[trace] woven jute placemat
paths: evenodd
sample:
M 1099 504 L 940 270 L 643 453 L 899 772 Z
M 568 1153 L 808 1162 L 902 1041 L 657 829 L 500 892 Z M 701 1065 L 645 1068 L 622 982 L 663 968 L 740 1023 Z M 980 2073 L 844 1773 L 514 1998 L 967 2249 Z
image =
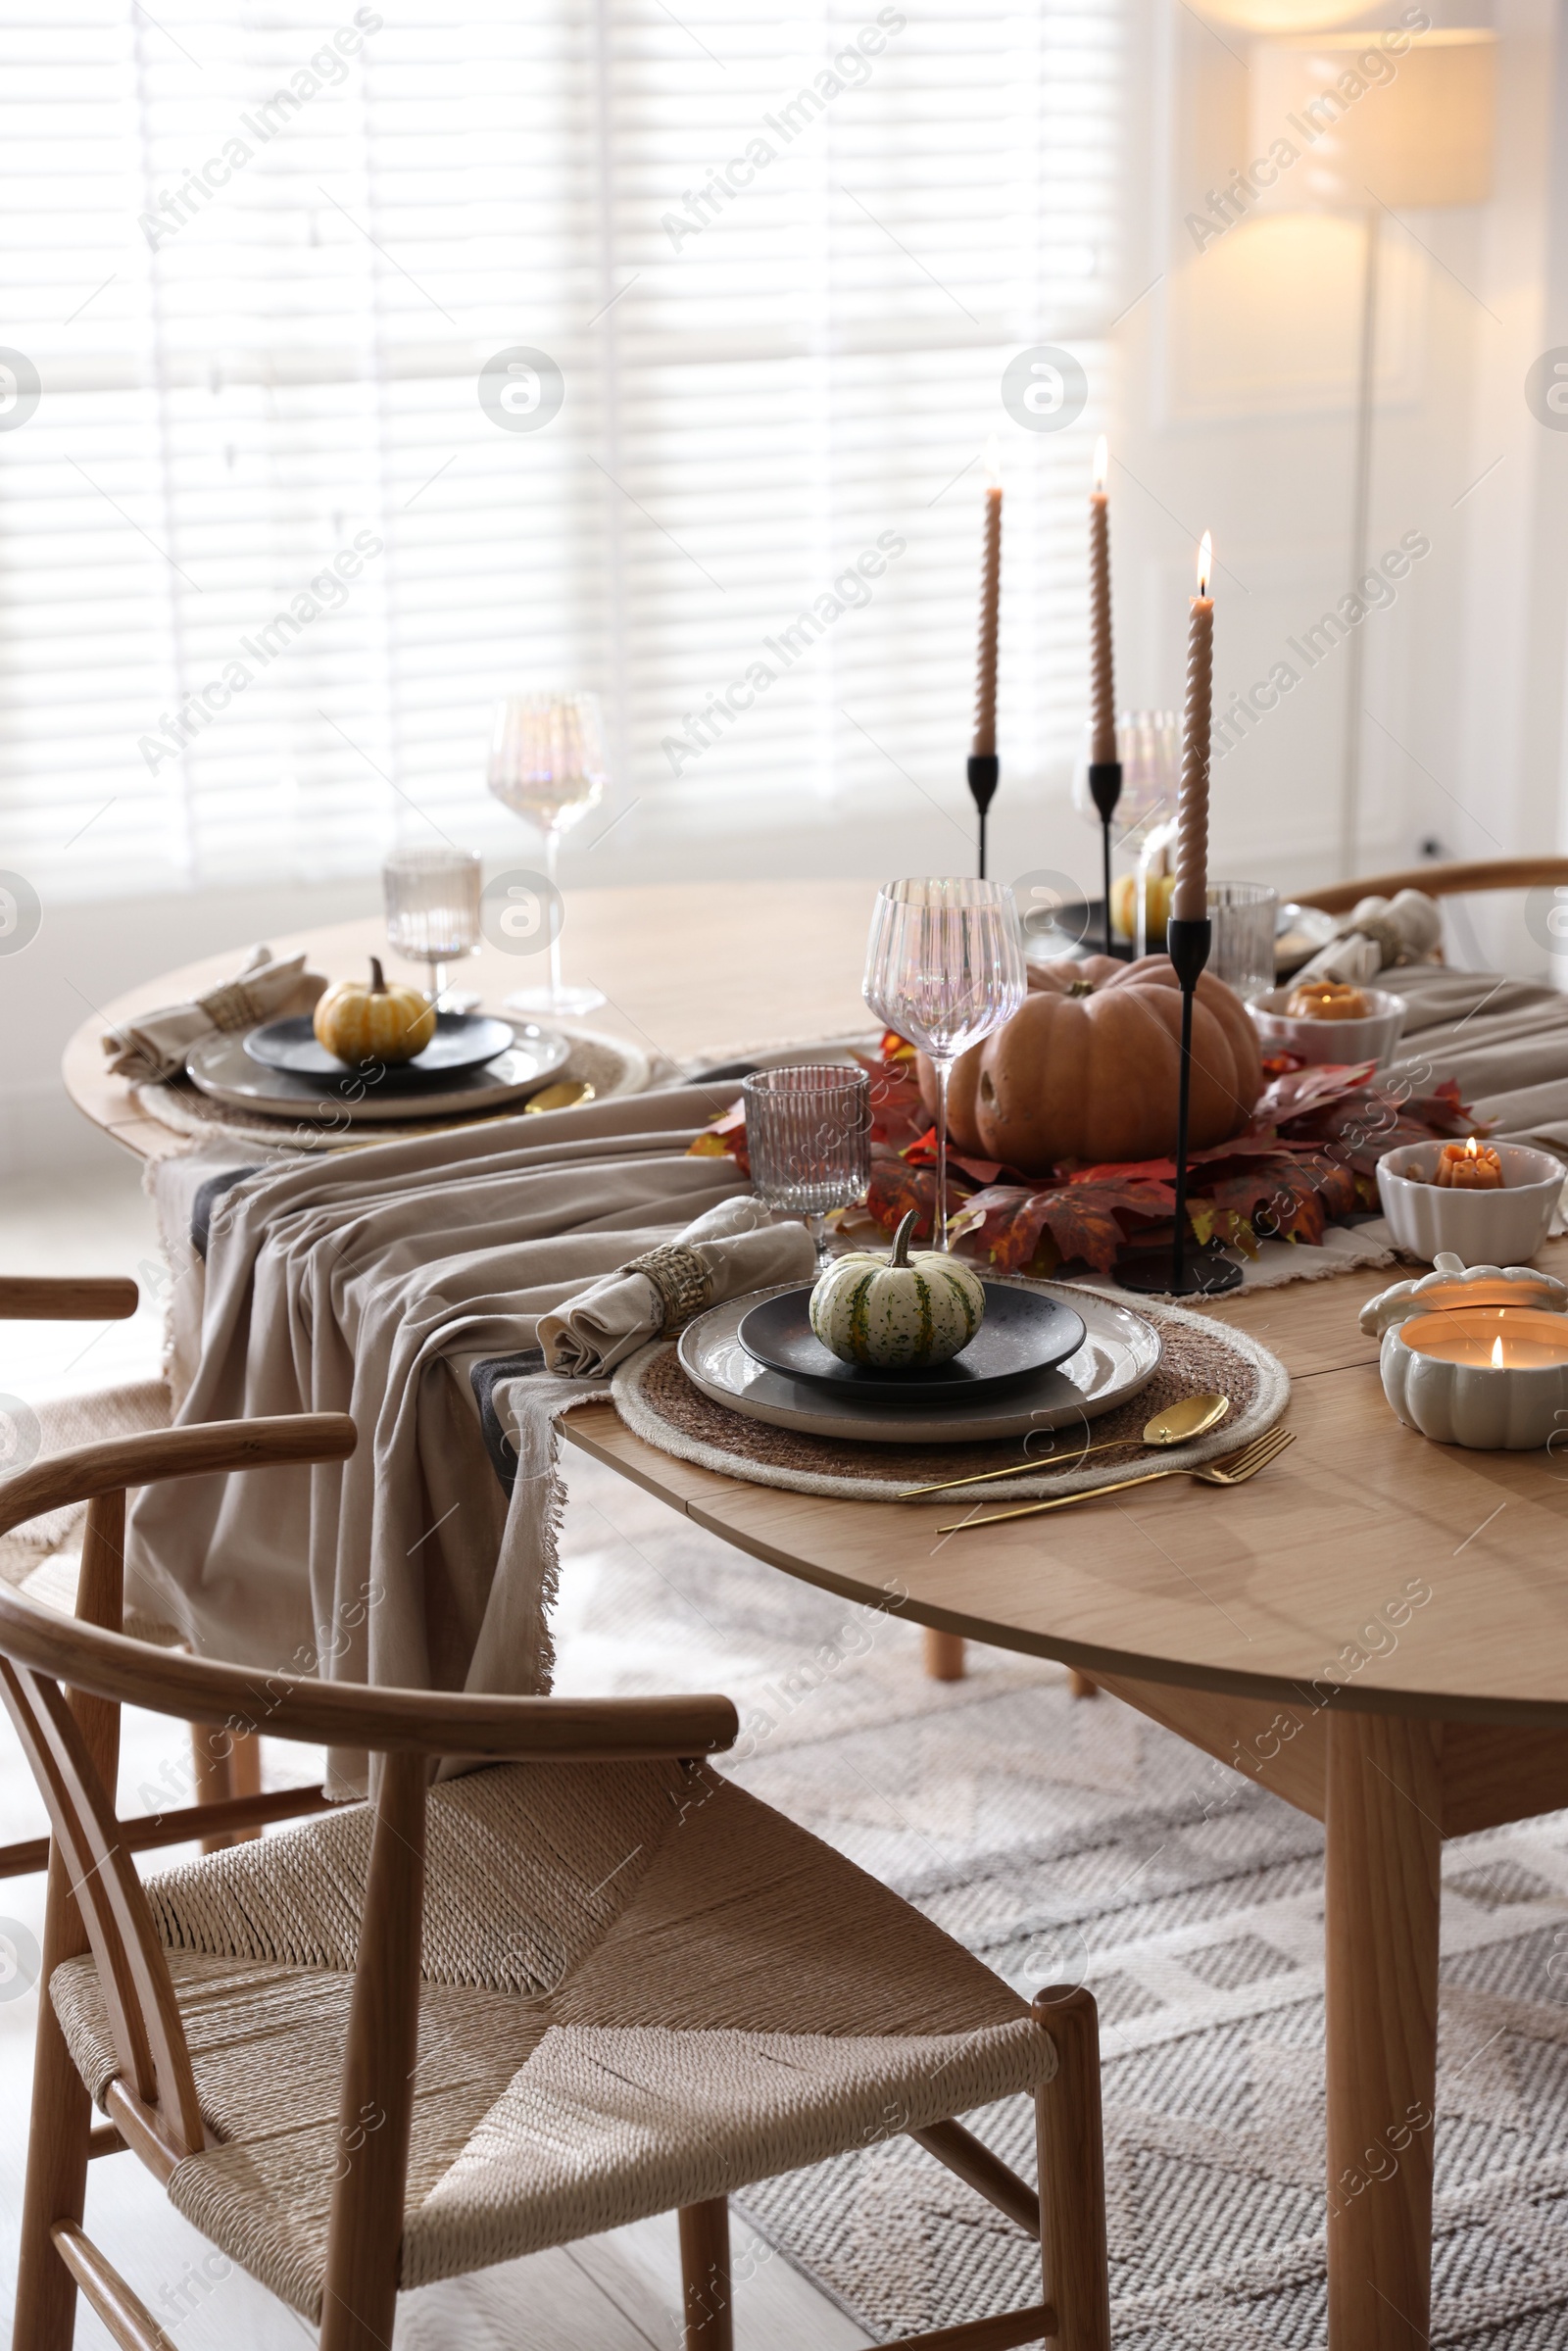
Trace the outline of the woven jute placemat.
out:
M 431 1133 L 516 1118 L 525 1106 L 519 1100 L 481 1112 L 425 1119 L 331 1124 L 330 1105 L 323 1101 L 319 1117 L 308 1100 L 270 1113 L 250 1110 L 210 1098 L 182 1074 L 171 1082 L 139 1082 L 133 1089 L 139 1108 L 163 1125 L 202 1143 L 296 1152 L 338 1151 L 423 1137 Z M 644 1051 L 599 1032 L 569 1031 L 570 1055 L 551 1083 L 579 1078 L 594 1086 L 599 1099 L 644 1090 L 658 1074 Z
M 1049 1435 L 1024 1440 L 895 1445 L 834 1440 L 792 1431 L 742 1415 L 710 1399 L 689 1380 L 670 1342 L 657 1342 L 627 1360 L 613 1375 L 613 1401 L 629 1428 L 662 1450 L 727 1475 L 769 1486 L 853 1499 L 891 1499 L 910 1486 L 1018 1465 L 1021 1473 L 979 1490 L 986 1498 L 1032 1497 L 1095 1489 L 1142 1467 L 1193 1467 L 1234 1451 L 1273 1423 L 1286 1408 L 1290 1384 L 1284 1365 L 1251 1338 L 1188 1309 L 1140 1303 L 1138 1309 L 1160 1331 L 1162 1359 L 1152 1381 L 1125 1404 Z M 1231 1409 L 1220 1428 L 1190 1445 L 1150 1454 L 1139 1444 L 1148 1419 L 1179 1396 L 1216 1392 L 1229 1397 Z M 1096 1455 L 1076 1472 L 1070 1465 L 1083 1446 L 1112 1439 L 1128 1440 L 1125 1449 Z M 1059 1468 L 1044 1477 L 1037 1466 L 1049 1447 Z M 1060 1286 L 1054 1293 L 1070 1301 L 1072 1290 Z

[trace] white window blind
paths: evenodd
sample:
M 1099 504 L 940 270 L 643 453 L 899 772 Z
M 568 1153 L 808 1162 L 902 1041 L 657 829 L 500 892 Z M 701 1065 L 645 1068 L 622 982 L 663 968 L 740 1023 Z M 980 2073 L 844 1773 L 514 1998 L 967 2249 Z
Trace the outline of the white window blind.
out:
M 499 844 L 517 835 L 482 789 L 490 704 L 509 687 L 596 685 L 610 704 L 615 777 L 605 816 L 704 833 L 902 806 L 961 782 L 972 688 L 983 440 L 997 432 L 1007 485 L 1002 727 L 1009 780 L 1037 779 L 1075 746 L 1083 712 L 1083 491 L 1105 390 L 1105 328 L 1122 300 L 1117 171 L 1126 73 L 1118 0 L 1039 0 L 1024 9 L 837 0 L 776 11 L 742 0 L 524 0 L 332 8 L 122 0 L 0 4 L 0 859 L 57 898 L 370 871 L 394 836 Z M 1031 343 L 1064 344 L 1089 369 L 1090 405 L 1067 431 L 1023 432 L 1000 405 L 1002 368 Z M 480 369 L 520 346 L 560 368 L 561 410 L 536 429 L 509 429 L 480 405 Z M 516 374 L 501 414 L 530 424 L 538 384 Z

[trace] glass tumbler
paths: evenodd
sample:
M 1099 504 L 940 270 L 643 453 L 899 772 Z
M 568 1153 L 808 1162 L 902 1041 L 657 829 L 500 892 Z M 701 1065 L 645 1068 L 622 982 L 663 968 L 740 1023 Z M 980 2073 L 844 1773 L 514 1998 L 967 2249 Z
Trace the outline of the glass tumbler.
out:
M 1275 947 L 1278 893 L 1272 886 L 1244 882 L 1216 881 L 1208 884 L 1207 903 L 1212 935 L 1209 968 L 1248 1004 L 1275 986 Z
M 438 1008 L 447 991 L 450 962 L 478 949 L 482 861 L 476 853 L 435 847 L 401 849 L 388 857 L 382 873 L 388 943 L 393 952 L 409 959 L 430 963 L 430 998 Z
M 748 1153 L 754 1192 L 771 1209 L 802 1215 L 814 1244 L 819 1264 L 825 1261 L 823 1217 L 829 1209 L 850 1205 L 864 1194 L 870 1175 L 870 1127 L 869 1079 L 864 1072 L 831 1064 L 792 1066 L 754 1073 L 743 1084 Z

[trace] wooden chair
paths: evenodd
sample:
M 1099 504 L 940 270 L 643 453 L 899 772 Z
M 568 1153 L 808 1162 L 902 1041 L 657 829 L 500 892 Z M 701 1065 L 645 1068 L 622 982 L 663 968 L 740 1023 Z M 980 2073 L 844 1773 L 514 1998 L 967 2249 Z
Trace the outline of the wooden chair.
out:
M 195 1804 L 147 1815 L 122 1824 L 127 1845 L 136 1851 L 199 1840 L 204 1851 L 218 1851 L 239 1837 L 259 1835 L 261 1824 L 301 1817 L 324 1810 L 327 1800 L 318 1786 L 262 1793 L 260 1740 L 226 1734 L 213 1736 L 193 1725 L 191 1742 Z M 135 1315 L 140 1301 L 136 1282 L 124 1277 L 46 1277 L 0 1275 L 0 1321 L 113 1321 Z M 48 1863 L 48 1838 L 40 1837 L 0 1846 L 0 1881 L 43 1871 Z
M 702 1759 L 734 1739 L 736 1711 L 722 1696 L 588 1699 L 458 1695 L 350 1686 L 242 1670 L 128 1640 L 120 1631 L 125 1488 L 178 1478 L 345 1457 L 356 1436 L 345 1416 L 315 1415 L 162 1431 L 55 1455 L 0 1485 L 0 1533 L 70 1500 L 90 1503 L 75 1622 L 0 1588 L 0 1692 L 21 1736 L 53 1820 L 33 2105 L 14 2339 L 15 2351 L 69 2351 L 78 2289 L 125 2351 L 173 2351 L 168 2336 L 81 2229 L 88 2159 L 130 2149 L 220 2249 L 319 2326 L 322 2351 L 386 2351 L 398 2292 L 673 2208 L 679 2211 L 687 2351 L 731 2351 L 726 2196 L 750 2182 L 906 2131 L 1042 2244 L 1046 2296 L 1031 2309 L 911 2339 L 956 2351 L 999 2351 L 1049 2335 L 1065 2351 L 1109 2351 L 1096 2010 L 1084 1989 L 1044 1991 L 1031 2008 L 938 1929 L 833 1850 L 715 1775 Z M 375 1799 L 141 1882 L 111 1799 L 122 1701 L 192 1722 L 365 1749 L 381 1759 Z M 1023 2089 L 1037 2098 L 1039 2197 L 952 2116 Z M 430 1788 L 432 1757 L 489 1758 L 489 1766 Z M 109 2120 L 91 2129 L 89 2092 Z

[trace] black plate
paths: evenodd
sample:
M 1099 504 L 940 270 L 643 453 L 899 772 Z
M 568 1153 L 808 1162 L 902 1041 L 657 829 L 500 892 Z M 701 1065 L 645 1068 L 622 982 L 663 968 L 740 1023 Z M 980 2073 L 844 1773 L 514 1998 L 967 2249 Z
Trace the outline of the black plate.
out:
M 516 1042 L 511 1022 L 492 1016 L 439 1012 L 436 1035 L 420 1053 L 408 1062 L 386 1065 L 387 1079 L 416 1086 L 431 1079 L 448 1080 L 456 1073 L 483 1066 Z M 264 1065 L 303 1077 L 341 1079 L 355 1067 L 330 1053 L 316 1039 L 310 1015 L 278 1019 L 251 1031 L 244 1039 L 246 1054 Z
M 940 1365 L 900 1371 L 841 1362 L 815 1338 L 808 1319 L 809 1288 L 795 1289 L 760 1303 L 743 1315 L 736 1334 L 752 1358 L 784 1375 L 872 1398 L 951 1403 L 1061 1363 L 1085 1342 L 1085 1325 L 1077 1313 L 1056 1300 L 1004 1285 L 985 1282 L 986 1314 L 979 1333 L 958 1355 Z

